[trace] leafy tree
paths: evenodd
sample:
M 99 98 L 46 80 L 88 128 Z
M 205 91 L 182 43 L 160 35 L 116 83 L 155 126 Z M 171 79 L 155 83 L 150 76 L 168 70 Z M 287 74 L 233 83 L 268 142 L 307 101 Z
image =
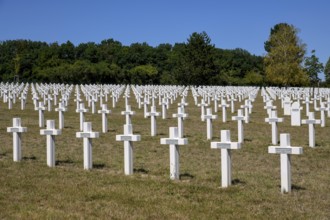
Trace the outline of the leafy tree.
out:
M 297 35 L 297 29 L 293 25 L 279 24 L 274 33 L 270 35 L 268 41 L 270 46 L 270 50 L 266 56 L 264 60 L 265 64 L 266 79 L 270 84 L 280 86 L 297 86 L 306 85 L 308 82 L 308 76 L 302 67 L 302 63 L 304 58 L 305 52 L 305 45 L 301 43 Z
M 214 61 L 214 45 L 211 44 L 211 40 L 209 36 L 205 32 L 199 33 L 194 32 L 189 38 L 184 50 L 183 51 L 181 61 L 181 70 L 180 68 L 181 74 L 179 80 L 182 84 L 207 85 L 211 83 L 209 80 L 217 74 L 216 67 Z
M 308 74 L 310 81 L 311 85 L 317 85 L 320 80 L 320 79 L 317 74 L 322 72 L 324 68 L 322 63 L 320 63 L 318 57 L 315 56 L 315 50 L 313 50 L 311 51 L 312 55 L 310 57 L 306 57 L 305 62 L 305 70 Z
M 330 84 L 330 56 L 325 66 L 324 70 L 325 80 L 326 80 L 327 84 Z
M 139 65 L 141 66 L 137 66 L 130 70 L 131 77 L 131 83 L 136 84 L 152 84 L 154 76 L 159 72 L 157 70 L 154 66 L 150 65 Z

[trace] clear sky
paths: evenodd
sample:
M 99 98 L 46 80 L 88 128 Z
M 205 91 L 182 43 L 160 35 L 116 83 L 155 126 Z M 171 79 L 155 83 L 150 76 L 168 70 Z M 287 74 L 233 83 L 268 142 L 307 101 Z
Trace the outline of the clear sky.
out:
M 270 30 L 275 24 L 283 22 L 293 25 L 300 30 L 299 36 L 303 43 L 307 44 L 308 56 L 312 49 L 316 49 L 316 55 L 324 65 L 330 56 L 330 0 L 198 0 L 69 0 L 0 0 L 0 41 L 19 39 L 27 39 L 38 41 L 63 43 L 69 40 L 76 45 L 80 43 L 93 42 L 100 43 L 102 40 L 112 38 L 126 45 L 137 42 L 146 42 L 153 47 L 163 43 L 169 43 L 186 42 L 191 33 L 205 31 L 209 36 L 216 47 L 226 49 L 243 48 L 256 55 L 264 55 L 264 43 L 269 36 Z

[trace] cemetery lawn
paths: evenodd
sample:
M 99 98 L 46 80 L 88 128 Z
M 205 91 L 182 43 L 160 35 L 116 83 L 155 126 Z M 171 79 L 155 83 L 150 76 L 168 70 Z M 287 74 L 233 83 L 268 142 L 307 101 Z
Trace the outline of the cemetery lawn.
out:
M 0 101 L 0 219 L 183 219 L 330 219 L 330 121 L 328 117 L 325 129 L 316 125 L 316 148 L 308 148 L 308 126 L 290 127 L 290 117 L 284 115 L 278 100 L 273 103 L 277 106 L 279 117 L 284 117 L 284 122 L 279 124 L 279 133 L 291 133 L 291 146 L 302 146 L 304 151 L 303 155 L 292 155 L 292 192 L 288 194 L 280 194 L 280 156 L 276 154 L 268 154 L 268 148 L 271 144 L 271 124 L 265 123 L 266 111 L 259 92 L 253 108 L 249 124 L 244 124 L 244 142 L 242 150 L 232 150 L 232 186 L 225 189 L 220 187 L 221 180 L 220 165 L 220 150 L 210 149 L 210 141 L 206 141 L 206 122 L 200 121 L 200 109 L 195 105 L 190 91 L 187 101 L 190 105 L 185 108 L 189 116 L 184 122 L 184 132 L 189 144 L 180 147 L 180 165 L 181 181 L 171 181 L 169 177 L 169 145 L 160 145 L 160 138 L 168 137 L 169 127 L 177 126 L 177 119 L 170 116 L 177 111 L 178 98 L 167 112 L 168 119 L 157 118 L 157 137 L 150 137 L 150 119 L 143 118 L 143 109 L 139 109 L 131 91 L 130 103 L 136 114 L 132 117 L 133 133 L 141 135 L 141 142 L 134 142 L 134 174 L 126 177 L 123 170 L 123 142 L 115 142 L 115 135 L 123 133 L 124 116 L 119 113 L 124 110 L 124 98 L 120 99 L 118 105 L 113 109 L 109 100 L 108 107 L 113 111 L 108 117 L 108 133 L 100 133 L 100 138 L 93 140 L 93 169 L 89 171 L 83 170 L 83 140 L 76 138 L 76 133 L 79 129 L 79 114 L 75 112 L 75 105 L 72 94 L 68 110 L 65 114 L 65 127 L 61 135 L 56 137 L 56 168 L 49 168 L 46 164 L 46 137 L 40 135 L 38 124 L 38 112 L 33 110 L 30 89 L 26 111 L 21 111 L 19 99 L 12 110 L 8 110 L 7 105 Z M 23 161 L 13 163 L 12 140 L 12 133 L 7 133 L 6 128 L 12 126 L 12 117 L 21 117 L 23 127 L 27 127 L 28 132 L 22 134 L 22 149 Z M 219 107 L 218 119 L 213 122 L 213 141 L 218 141 L 221 129 L 231 130 L 231 141 L 237 140 L 237 121 L 232 121 L 230 110 L 227 110 L 228 123 L 223 123 L 221 111 Z M 101 115 L 88 112 L 85 121 L 92 121 L 93 131 L 101 131 Z M 45 112 L 45 119 L 55 119 L 58 128 L 58 112 Z M 244 102 L 235 102 L 235 110 Z M 316 111 L 315 117 L 320 119 L 320 113 Z M 303 109 L 302 118 L 307 118 Z M 157 106 L 157 111 L 161 112 L 161 106 Z

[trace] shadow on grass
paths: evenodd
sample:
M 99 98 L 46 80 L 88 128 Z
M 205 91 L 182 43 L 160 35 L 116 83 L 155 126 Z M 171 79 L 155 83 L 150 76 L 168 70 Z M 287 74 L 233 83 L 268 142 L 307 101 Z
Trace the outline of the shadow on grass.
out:
M 305 189 L 307 188 L 296 185 L 292 184 L 291 189 L 292 191 L 296 191 L 307 190 Z M 281 188 L 281 185 L 278 185 L 278 188 Z
M 27 156 L 29 157 L 24 157 L 21 159 L 26 160 L 34 160 L 38 159 L 34 156 Z
M 117 132 L 117 130 L 115 129 L 109 129 L 106 131 L 111 132 Z
M 188 173 L 182 173 L 184 174 L 180 174 L 180 179 L 182 180 L 193 179 L 195 176 Z
M 232 180 L 232 185 L 246 185 L 246 182 L 244 181 L 239 180 L 241 179 L 236 179 Z
M 104 169 L 105 168 L 105 164 L 103 163 L 94 163 L 93 166 L 93 168 L 98 169 Z
M 253 139 L 244 138 L 244 141 L 249 142 L 253 141 L 251 140 Z
M 292 185 L 292 190 L 298 191 L 302 190 L 306 190 L 306 188 L 304 187 L 299 186 L 295 185 Z
M 64 128 L 69 129 L 73 129 L 75 127 L 69 126 L 64 126 Z
M 0 157 L 4 157 L 7 156 L 7 153 L 0 153 Z
M 148 174 L 149 172 L 150 171 L 143 169 L 145 168 L 141 168 L 135 169 L 134 167 L 133 172 L 137 173 Z
M 74 163 L 71 159 L 67 159 L 65 160 L 56 160 L 55 164 L 58 165 L 73 164 Z

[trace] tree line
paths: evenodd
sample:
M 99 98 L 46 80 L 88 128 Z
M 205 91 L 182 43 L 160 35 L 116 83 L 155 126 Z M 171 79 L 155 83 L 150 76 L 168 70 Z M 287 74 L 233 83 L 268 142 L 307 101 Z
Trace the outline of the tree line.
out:
M 107 39 L 97 43 L 92 42 L 82 43 L 76 46 L 70 41 L 60 44 L 56 42 L 50 43 L 27 40 L 9 40 L 0 42 L 0 81 L 11 81 L 86 84 L 94 83 L 111 84 L 170 84 L 193 85 L 265 85 L 298 86 L 319 83 L 318 73 L 323 70 L 323 66 L 315 55 L 305 58 L 305 49 L 299 40 L 295 27 L 287 24 L 277 24 L 271 30 L 270 37 L 265 43 L 265 50 L 269 53 L 264 57 L 254 55 L 243 49 L 239 48 L 231 50 L 218 48 L 214 46 L 206 32 L 199 33 L 195 32 L 190 35 L 186 42 L 172 45 L 167 43 L 153 47 L 145 43 L 136 43 L 126 46 L 120 42 L 113 39 Z M 279 45 L 279 40 L 286 41 L 283 50 L 283 42 Z

